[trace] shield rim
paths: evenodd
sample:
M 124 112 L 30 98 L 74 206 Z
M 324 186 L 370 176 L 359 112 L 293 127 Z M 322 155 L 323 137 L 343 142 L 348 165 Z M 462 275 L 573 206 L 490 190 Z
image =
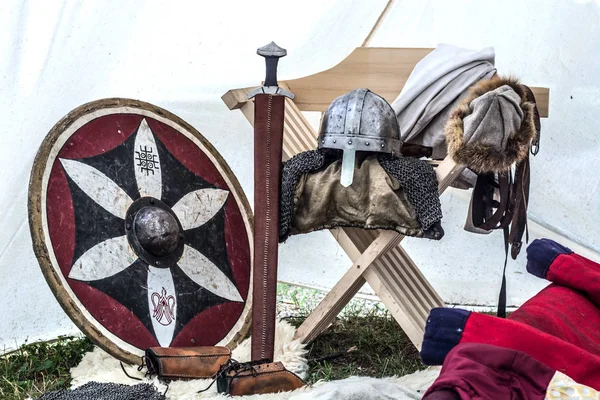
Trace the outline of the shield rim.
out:
M 87 115 L 102 109 L 130 108 L 133 114 L 138 110 L 154 114 L 155 118 L 162 123 L 167 120 L 178 125 L 181 129 L 176 129 L 182 134 L 181 130 L 188 132 L 201 144 L 200 150 L 208 156 L 228 183 L 241 212 L 249 242 L 250 260 L 250 272 L 248 293 L 245 306 L 240 317 L 223 340 L 216 344 L 234 349 L 247 335 L 251 326 L 253 268 L 253 216 L 250 204 L 239 182 L 230 167 L 210 142 L 198 131 L 178 116 L 158 106 L 138 100 L 123 98 L 106 98 L 86 103 L 72 110 L 54 125 L 42 142 L 35 157 L 30 177 L 28 192 L 28 217 L 34 252 L 47 283 L 62 308 L 76 326 L 100 348 L 122 361 L 132 364 L 139 363 L 144 351 L 126 342 L 107 330 L 116 340 L 107 337 L 94 323 L 103 326 L 88 312 L 83 312 L 70 293 L 61 280 L 62 273 L 57 272 L 51 258 L 52 248 L 46 245 L 52 243 L 44 230 L 45 215 L 43 207 L 45 174 L 52 168 L 48 160 L 53 155 L 55 159 L 63 144 L 57 150 L 55 147 L 58 141 L 69 127 Z M 240 328 L 232 335 L 233 330 L 241 324 Z M 224 342 L 230 335 L 231 339 Z

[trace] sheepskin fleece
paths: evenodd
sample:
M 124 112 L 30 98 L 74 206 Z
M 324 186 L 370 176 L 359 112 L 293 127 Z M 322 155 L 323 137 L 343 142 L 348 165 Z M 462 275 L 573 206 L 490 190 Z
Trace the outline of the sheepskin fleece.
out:
M 262 395 L 242 396 L 237 398 L 263 400 L 291 400 L 328 399 L 349 400 L 357 399 L 366 400 L 392 399 L 407 400 L 420 399 L 425 391 L 439 375 L 440 367 L 432 367 L 407 376 L 378 379 L 366 377 L 351 377 L 343 380 L 326 382 L 320 381 L 310 386 L 304 387 L 292 392 Z M 92 381 L 119 383 L 133 385 L 141 382 L 130 379 L 122 371 L 119 361 L 99 348 L 95 348 L 92 352 L 86 354 L 78 366 L 71 369 L 72 383 L 71 389 Z M 295 328 L 281 320 L 276 326 L 275 360 L 280 361 L 291 371 L 303 378 L 307 376 L 308 366 L 305 358 L 306 352 L 303 344 L 293 339 Z M 166 395 L 168 399 L 194 400 L 199 399 L 224 399 L 225 397 L 217 393 L 215 384 L 205 393 L 196 393 L 209 385 L 212 380 L 174 381 L 167 385 L 154 378 L 144 380 L 151 383 L 161 392 L 167 391 Z M 250 340 L 247 339 L 234 349 L 232 357 L 239 361 L 248 361 L 250 357 Z M 138 372 L 136 366 L 124 365 L 129 375 L 144 378 L 144 371 Z

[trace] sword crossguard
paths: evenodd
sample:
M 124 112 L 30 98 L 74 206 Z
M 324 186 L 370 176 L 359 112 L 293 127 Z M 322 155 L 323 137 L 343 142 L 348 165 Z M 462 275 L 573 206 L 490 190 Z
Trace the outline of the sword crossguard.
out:
M 290 92 L 282 88 L 278 87 L 277 76 L 277 67 L 279 58 L 283 57 L 287 55 L 287 50 L 278 46 L 278 45 L 271 41 L 270 43 L 257 49 L 257 54 L 265 58 L 266 66 L 266 77 L 263 86 L 254 90 L 248 94 L 249 100 L 258 94 L 269 94 L 282 95 L 293 99 L 294 95 Z

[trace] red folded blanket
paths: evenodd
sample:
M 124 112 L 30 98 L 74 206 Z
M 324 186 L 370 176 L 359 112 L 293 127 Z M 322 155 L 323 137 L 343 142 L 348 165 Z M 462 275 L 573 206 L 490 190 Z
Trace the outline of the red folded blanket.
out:
M 582 384 L 600 390 L 600 264 L 594 262 L 574 253 L 569 249 L 548 239 L 533 241 L 527 250 L 528 263 L 527 269 L 530 273 L 553 282 L 508 317 L 504 319 L 457 309 L 433 309 L 428 319 L 421 356 L 425 364 L 436 365 L 442 364 L 448 353 L 459 343 L 478 343 L 492 345 L 522 352 L 554 370 L 560 371 Z

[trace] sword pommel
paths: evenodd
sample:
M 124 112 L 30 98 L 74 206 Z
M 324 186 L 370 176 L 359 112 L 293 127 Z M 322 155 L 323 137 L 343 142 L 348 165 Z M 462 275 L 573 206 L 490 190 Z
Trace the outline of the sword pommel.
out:
M 286 90 L 278 87 L 277 74 L 278 59 L 287 55 L 287 50 L 278 46 L 278 45 L 271 41 L 270 43 L 257 49 L 257 54 L 265 58 L 266 66 L 266 77 L 263 86 L 254 90 L 248 94 L 248 98 L 252 98 L 258 94 L 268 94 L 283 95 L 292 99 L 295 98 L 293 94 Z
M 257 49 L 257 54 L 262 56 L 265 57 L 274 57 L 278 58 L 283 57 L 287 55 L 287 50 L 285 49 L 280 47 L 272 41 L 268 44 L 264 46 Z

